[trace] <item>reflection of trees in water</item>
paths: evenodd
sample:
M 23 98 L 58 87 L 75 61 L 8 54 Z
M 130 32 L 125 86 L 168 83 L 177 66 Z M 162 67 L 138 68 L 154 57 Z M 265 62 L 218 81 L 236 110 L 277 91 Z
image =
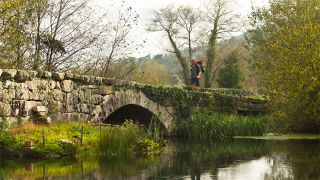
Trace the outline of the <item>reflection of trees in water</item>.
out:
M 269 143 L 270 149 L 272 149 L 272 153 L 269 158 L 270 165 L 271 169 L 270 173 L 265 174 L 265 179 L 296 179 L 301 180 L 308 179 L 320 179 L 320 140 L 292 140 L 290 141 L 277 141 Z
M 237 140 L 232 140 L 208 142 L 196 142 L 178 143 L 177 146 L 178 151 L 174 153 L 172 162 L 175 163 L 169 167 L 165 167 L 158 176 L 164 177 L 171 176 L 169 177 L 184 176 L 191 176 L 192 179 L 199 179 L 202 173 L 210 173 L 212 177 L 216 177 L 218 173 L 218 168 L 227 166 L 235 162 L 248 160 L 255 159 L 259 157 L 268 152 L 268 148 L 265 141 L 257 140 L 243 140 L 239 139 Z
M 97 158 L 77 160 L 75 159 L 47 161 L 40 161 L 32 162 L 32 168 L 28 167 L 29 162 L 0 161 L 0 180 L 5 179 L 35 179 L 44 177 L 54 179 L 122 179 L 157 179 L 164 178 L 166 179 L 187 177 L 193 179 L 200 179 L 201 175 L 208 175 L 213 178 L 218 177 L 219 168 L 228 167 L 255 159 L 264 159 L 269 158 L 269 169 L 264 176 L 265 179 L 296 179 L 300 180 L 309 179 L 320 179 L 320 142 L 316 140 L 286 141 L 273 141 L 240 139 L 235 140 L 207 142 L 176 142 L 165 148 L 169 149 L 158 157 L 140 158 L 121 157 L 107 158 Z

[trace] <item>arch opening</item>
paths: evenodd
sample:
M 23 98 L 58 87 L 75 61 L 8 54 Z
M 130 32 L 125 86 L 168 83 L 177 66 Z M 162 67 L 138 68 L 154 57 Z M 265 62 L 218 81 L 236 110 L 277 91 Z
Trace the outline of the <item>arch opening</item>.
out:
M 130 104 L 128 104 L 116 110 L 107 117 L 104 121 L 104 123 L 109 124 L 116 124 L 120 125 L 124 123 L 127 120 L 132 120 L 135 124 L 139 124 L 144 126 L 145 130 L 146 129 L 150 126 L 151 120 L 155 120 L 159 122 L 160 126 L 160 130 L 163 132 L 166 132 L 166 129 L 164 125 L 158 118 L 156 115 L 147 109 L 138 105 Z

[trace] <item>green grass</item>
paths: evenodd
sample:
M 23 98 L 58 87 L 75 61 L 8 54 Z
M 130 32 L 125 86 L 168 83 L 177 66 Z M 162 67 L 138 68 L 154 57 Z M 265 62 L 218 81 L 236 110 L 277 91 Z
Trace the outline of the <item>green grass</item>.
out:
M 141 151 L 136 147 L 148 147 L 144 150 L 151 151 L 157 151 L 160 149 L 156 149 L 158 142 L 154 142 L 149 136 L 150 132 L 149 133 L 143 130 L 143 128 L 132 123 L 132 121 L 128 121 L 120 126 L 92 126 L 84 122 L 53 123 L 49 126 L 45 125 L 37 125 L 32 123 L 28 123 L 12 128 L 8 132 L 0 131 L 0 152 L 14 152 L 18 156 L 25 156 L 39 158 L 47 157 L 48 155 L 69 156 L 88 156 L 107 156 L 111 157 L 116 156 L 124 156 L 138 154 L 134 151 Z M 33 149 L 29 150 L 25 150 L 25 141 L 33 141 Z M 82 129 L 83 129 L 82 143 L 80 142 Z
M 184 136 L 190 138 L 202 139 L 215 138 L 221 138 L 237 136 L 247 136 L 262 135 L 267 132 L 271 121 L 269 117 L 265 116 L 241 116 L 229 114 L 216 113 L 212 114 L 203 113 L 201 114 L 197 114 L 193 116 L 187 121 L 182 124 L 180 128 L 180 133 Z

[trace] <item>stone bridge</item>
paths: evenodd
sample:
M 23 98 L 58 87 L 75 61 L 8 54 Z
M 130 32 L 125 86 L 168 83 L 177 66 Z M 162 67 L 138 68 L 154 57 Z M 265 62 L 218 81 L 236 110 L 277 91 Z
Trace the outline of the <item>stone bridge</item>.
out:
M 240 95 L 245 91 L 233 90 L 221 90 L 203 89 L 199 91 L 192 91 L 188 89 L 164 87 L 147 85 L 134 82 L 119 80 L 108 78 L 79 75 L 64 73 L 41 71 L 30 71 L 10 69 L 0 69 L 0 115 L 1 121 L 5 120 L 12 124 L 19 123 L 32 120 L 47 123 L 51 121 L 74 121 L 79 120 L 94 123 L 121 123 L 128 119 L 135 121 L 148 126 L 152 118 L 155 117 L 161 122 L 163 130 L 169 134 L 174 133 L 177 122 L 183 119 L 187 119 L 192 112 L 204 109 L 212 111 L 227 111 L 235 113 L 245 112 L 264 113 L 266 109 L 266 100 L 259 98 L 253 98 L 251 94 Z

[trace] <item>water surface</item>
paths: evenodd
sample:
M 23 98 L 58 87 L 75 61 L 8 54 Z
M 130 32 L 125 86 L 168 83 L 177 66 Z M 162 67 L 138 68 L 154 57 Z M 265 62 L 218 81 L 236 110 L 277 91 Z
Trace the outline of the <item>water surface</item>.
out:
M 100 158 L 91 158 L 63 159 L 51 161 L 16 161 L 0 159 L 0 180 L 33 179 L 69 179 L 89 179 L 87 180 L 118 179 L 220 179 L 224 180 L 233 179 L 245 180 L 276 179 L 316 180 L 320 179 L 320 143 L 319 139 L 296 139 L 276 140 L 254 139 L 234 139 L 230 140 L 205 142 L 192 142 L 183 140 L 171 141 L 160 156 L 156 157 L 142 157 L 138 158 L 128 157 Z

